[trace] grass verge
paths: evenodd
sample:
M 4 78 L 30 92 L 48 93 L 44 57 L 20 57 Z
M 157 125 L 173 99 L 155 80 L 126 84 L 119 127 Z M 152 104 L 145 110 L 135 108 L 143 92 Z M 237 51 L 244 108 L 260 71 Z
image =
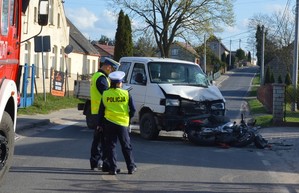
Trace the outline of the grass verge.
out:
M 19 108 L 18 110 L 18 114 L 34 115 L 35 114 L 47 114 L 57 110 L 69 108 L 76 108 L 78 103 L 82 101 L 72 96 L 68 96 L 62 97 L 54 96 L 50 94 L 46 94 L 45 100 L 43 94 L 37 94 L 35 96 L 33 105 L 25 108 Z
M 252 82 L 251 90 L 250 91 L 248 95 L 248 100 L 247 100 L 250 110 L 250 112 L 253 117 L 256 121 L 256 125 L 258 125 L 264 127 L 268 127 L 272 125 L 272 114 L 267 113 L 267 112 L 263 105 L 257 98 L 257 91 L 259 87 L 260 82 L 260 78 L 259 76 L 255 76 Z
M 265 127 L 273 126 L 272 119 L 273 119 L 273 115 L 268 113 L 261 102 L 256 98 L 257 94 L 257 89 L 259 88 L 260 80 L 259 76 L 257 76 L 253 79 L 252 84 L 251 91 L 249 92 L 248 99 L 247 101 L 250 109 L 250 112 L 254 119 L 258 122 L 255 123 L 260 126 Z M 289 107 L 289 103 L 286 106 L 286 115 L 285 119 L 286 123 L 292 122 L 293 123 L 299 123 L 299 112 L 292 112 Z

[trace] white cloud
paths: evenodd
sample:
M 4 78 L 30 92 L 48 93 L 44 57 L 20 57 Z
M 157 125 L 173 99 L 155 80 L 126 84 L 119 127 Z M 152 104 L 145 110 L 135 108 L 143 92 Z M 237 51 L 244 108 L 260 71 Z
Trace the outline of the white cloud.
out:
M 103 35 L 107 36 L 109 38 L 114 39 L 116 30 L 118 14 L 117 15 L 111 11 L 103 10 L 97 14 L 88 10 L 87 8 L 81 7 L 82 8 L 72 9 L 66 9 L 66 15 L 81 32 L 87 39 L 96 40 L 100 38 L 102 34 Z
M 89 28 L 87 29 L 93 28 L 95 27 L 95 23 L 99 20 L 95 14 L 89 11 L 86 8 L 82 7 L 84 8 L 75 9 L 71 9 L 67 10 L 67 15 L 72 22 L 74 23 L 77 28 L 82 29 Z
M 277 4 L 266 4 L 265 11 L 271 13 L 275 12 L 279 12 L 284 11 L 285 7 L 285 5 Z

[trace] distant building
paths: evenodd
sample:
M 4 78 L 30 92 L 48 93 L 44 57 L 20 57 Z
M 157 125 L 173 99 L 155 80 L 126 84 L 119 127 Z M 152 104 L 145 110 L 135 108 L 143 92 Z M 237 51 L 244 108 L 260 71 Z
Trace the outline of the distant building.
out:
M 34 64 L 36 68 L 36 84 L 37 92 L 40 93 L 43 91 L 43 71 L 44 69 L 45 86 L 45 90 L 47 93 L 50 91 L 52 70 L 55 70 L 64 72 L 68 71 L 68 74 L 69 90 L 73 90 L 73 81 L 77 78 L 77 74 L 90 74 L 97 71 L 98 61 L 100 54 L 69 20 L 65 16 L 63 4 L 63 1 L 57 0 L 49 0 L 49 22 L 47 26 L 43 26 L 42 31 L 41 30 L 41 26 L 38 25 L 37 10 L 38 10 L 39 0 L 30 0 L 30 4 L 25 12 L 22 16 L 22 39 L 20 55 L 20 64 L 23 65 L 26 63 L 29 65 Z M 35 44 L 33 36 L 37 35 L 41 31 L 40 36 L 50 36 L 50 47 L 49 52 L 43 52 L 43 56 L 41 52 L 35 52 Z M 73 51 L 69 54 L 65 54 L 65 49 L 69 44 L 73 46 Z
M 70 28 L 70 33 L 69 44 L 73 46 L 73 51 L 69 54 L 68 55 L 68 64 L 70 64 L 70 66 L 75 65 L 76 71 L 75 69 L 71 69 L 73 73 L 84 74 L 91 74 L 97 71 L 98 69 L 99 59 L 101 56 L 100 54 L 95 48 L 85 37 L 73 24 L 70 20 L 67 19 L 67 22 Z
M 224 52 L 226 56 L 228 55 L 230 51 L 222 44 L 220 40 L 216 39 L 212 41 L 208 41 L 207 44 L 207 46 L 211 49 L 214 54 L 221 60 L 221 57 Z
M 43 26 L 42 30 L 41 32 L 41 27 L 37 24 L 38 19 L 37 13 L 39 2 L 39 0 L 30 0 L 30 4 L 25 12 L 22 16 L 22 39 L 20 59 L 20 64 L 23 65 L 26 63 L 29 65 L 35 64 L 36 68 L 36 84 L 38 92 L 43 91 L 43 70 L 44 68 L 45 82 L 45 88 L 46 92 L 49 92 L 50 88 L 51 69 L 62 71 L 66 69 L 65 65 L 64 48 L 68 45 L 69 41 L 69 28 L 65 19 L 64 9 L 61 1 L 55 0 L 49 0 L 49 22 L 47 26 Z M 44 52 L 44 54 L 35 52 L 35 44 L 33 36 L 37 35 L 40 32 L 39 36 L 50 36 L 51 47 L 50 48 L 50 52 Z
M 200 64 L 199 56 L 197 52 L 195 50 L 190 44 L 182 42 L 179 42 L 175 41 L 170 47 L 170 51 L 169 56 L 170 58 L 183 60 L 190 61 L 195 63 Z
M 101 44 L 95 41 L 90 42 L 92 43 L 92 44 L 100 54 L 101 55 L 100 62 L 104 62 L 105 58 L 112 58 L 113 60 L 114 54 L 114 47 L 116 46 L 113 46 L 105 44 Z

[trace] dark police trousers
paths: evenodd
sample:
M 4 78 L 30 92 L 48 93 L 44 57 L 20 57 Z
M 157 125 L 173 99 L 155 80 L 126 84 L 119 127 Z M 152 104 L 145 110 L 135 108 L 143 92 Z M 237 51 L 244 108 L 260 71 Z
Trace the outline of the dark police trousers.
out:
M 132 170 L 136 166 L 134 160 L 132 152 L 132 148 L 130 140 L 129 133 L 127 127 L 124 127 L 113 123 L 109 121 L 105 120 L 105 128 L 104 130 L 106 138 L 107 157 L 110 165 L 110 170 L 112 171 L 116 171 L 117 167 L 117 155 L 116 150 L 117 140 L 118 138 L 121 145 L 121 148 L 127 167 L 128 170 Z
M 105 161 L 107 154 L 106 156 L 105 144 L 104 140 L 105 140 L 103 132 L 97 131 L 95 128 L 92 144 L 91 149 L 90 166 L 92 168 L 97 168 L 99 164 L 102 164 L 103 162 L 103 168 L 106 163 Z

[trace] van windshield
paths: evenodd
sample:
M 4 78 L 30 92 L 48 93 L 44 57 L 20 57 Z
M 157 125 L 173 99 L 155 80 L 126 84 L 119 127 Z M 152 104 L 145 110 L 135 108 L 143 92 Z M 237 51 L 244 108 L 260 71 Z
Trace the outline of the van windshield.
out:
M 207 77 L 199 66 L 195 65 L 184 64 L 176 63 L 156 62 L 152 62 L 148 64 L 150 79 L 151 83 L 165 83 L 190 85 L 201 86 L 208 86 L 209 84 Z

